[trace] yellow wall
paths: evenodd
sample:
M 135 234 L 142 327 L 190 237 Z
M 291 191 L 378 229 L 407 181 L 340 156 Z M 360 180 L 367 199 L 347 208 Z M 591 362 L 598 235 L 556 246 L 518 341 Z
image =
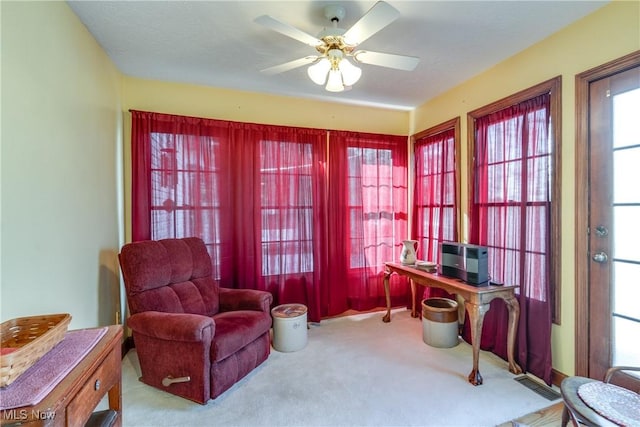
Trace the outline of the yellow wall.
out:
M 562 76 L 562 228 L 561 248 L 562 252 L 561 315 L 561 326 L 554 325 L 552 332 L 553 365 L 556 370 L 569 375 L 575 373 L 575 305 L 575 268 L 574 247 L 575 187 L 584 183 L 575 183 L 575 75 L 592 68 L 640 49 L 640 1 L 615 1 L 610 4 L 537 44 L 421 106 L 411 113 L 410 126 L 412 133 L 428 128 L 457 116 L 461 116 L 461 133 L 464 142 L 467 134 L 466 116 L 468 112 L 559 75 Z M 462 173 L 462 210 L 466 220 L 468 187 L 467 177 Z M 467 146 L 462 143 L 462 164 L 467 165 Z M 468 228 L 465 221 L 462 235 L 466 240 Z
M 124 95 L 123 108 L 125 112 L 130 109 L 160 112 L 235 121 L 325 129 L 354 130 L 375 133 L 406 135 L 409 112 L 367 107 L 353 106 L 287 97 L 192 85 L 138 79 L 127 76 L 124 80 Z
M 0 1 L 2 32 L 1 191 L 0 316 L 1 320 L 40 314 L 67 312 L 72 315 L 71 328 L 87 327 L 114 323 L 119 301 L 118 268 L 115 255 L 121 240 L 121 151 L 122 120 L 120 100 L 121 76 L 107 56 L 65 2 L 12 2 Z

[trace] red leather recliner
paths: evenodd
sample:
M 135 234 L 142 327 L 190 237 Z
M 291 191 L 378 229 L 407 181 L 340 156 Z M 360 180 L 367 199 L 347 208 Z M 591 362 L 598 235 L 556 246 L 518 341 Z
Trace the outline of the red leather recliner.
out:
M 129 243 L 122 247 L 119 259 L 124 279 L 130 314 L 126 324 L 131 328 L 142 371 L 141 381 L 147 384 L 202 404 L 217 397 L 267 359 L 270 352 L 270 336 L 272 295 L 266 291 L 221 288 L 212 277 L 211 260 L 203 241 L 198 238 L 183 238 Z

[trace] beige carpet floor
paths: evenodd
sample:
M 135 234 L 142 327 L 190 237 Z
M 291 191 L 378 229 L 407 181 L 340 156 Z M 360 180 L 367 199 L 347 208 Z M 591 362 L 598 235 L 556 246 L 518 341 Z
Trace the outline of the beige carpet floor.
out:
M 381 322 L 382 313 L 371 313 L 331 319 L 312 325 L 308 331 L 308 345 L 300 351 L 284 353 L 273 350 L 268 360 L 221 396 L 205 405 L 200 405 L 148 386 L 137 380 L 141 374 L 135 350 L 129 352 L 123 360 L 123 422 L 125 426 L 435 426 L 494 426 L 546 407 L 553 403 L 520 384 L 507 369 L 507 363 L 491 353 L 481 352 L 480 369 L 485 384 L 475 387 L 466 382 L 472 363 L 471 347 L 463 342 L 452 348 L 444 349 L 428 346 L 423 341 L 421 320 L 410 317 L 409 310 L 394 310 L 391 324 Z

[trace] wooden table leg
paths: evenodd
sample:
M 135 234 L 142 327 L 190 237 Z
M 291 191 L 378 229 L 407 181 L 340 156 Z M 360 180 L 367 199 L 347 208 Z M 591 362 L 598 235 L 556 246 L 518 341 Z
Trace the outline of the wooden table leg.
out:
M 484 317 L 485 314 L 490 308 L 489 304 L 477 305 L 465 301 L 465 306 L 469 314 L 473 355 L 473 367 L 471 372 L 468 377 L 469 382 L 474 385 L 480 385 L 484 382 L 479 371 L 479 356 L 481 336 Z
M 507 306 L 509 314 L 509 319 L 507 341 L 507 355 L 510 373 L 521 374 L 523 369 L 515 362 L 514 355 L 515 341 L 518 324 L 520 310 L 518 300 L 513 296 L 503 298 Z
M 391 307 L 390 290 L 389 279 L 391 272 L 385 269 L 383 283 L 384 285 L 387 310 L 386 314 L 383 316 L 382 321 L 388 324 L 391 320 Z
M 412 306 L 411 317 L 414 318 L 418 317 L 418 314 L 416 310 L 416 284 L 413 280 L 409 279 L 410 283 L 411 289 Z
M 117 411 L 117 416 L 113 425 L 113 427 L 120 427 L 122 424 L 122 395 L 121 391 L 122 385 L 121 374 L 120 372 L 119 379 L 113 387 L 109 390 L 108 395 L 109 409 L 112 410 Z

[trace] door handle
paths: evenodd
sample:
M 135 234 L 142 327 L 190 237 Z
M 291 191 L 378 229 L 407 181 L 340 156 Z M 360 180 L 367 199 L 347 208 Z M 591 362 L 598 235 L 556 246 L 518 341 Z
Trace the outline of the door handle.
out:
M 607 262 L 608 258 L 607 254 L 604 252 L 597 252 L 592 256 L 593 261 L 600 263 L 604 263 Z

